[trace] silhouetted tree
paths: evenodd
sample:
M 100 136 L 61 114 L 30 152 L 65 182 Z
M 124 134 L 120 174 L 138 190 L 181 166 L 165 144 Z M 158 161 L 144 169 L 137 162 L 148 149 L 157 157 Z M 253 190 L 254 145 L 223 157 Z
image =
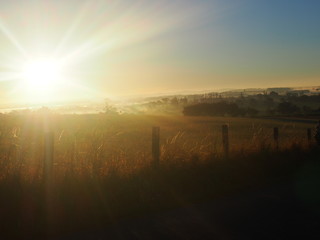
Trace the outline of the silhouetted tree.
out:
M 249 108 L 248 107 L 246 111 L 249 116 L 255 116 L 260 112 L 258 110 L 250 107 Z
M 241 110 L 236 103 L 228 103 L 224 101 L 220 101 L 222 102 L 212 103 L 202 103 L 194 105 L 184 107 L 183 111 L 184 115 L 197 116 L 222 116 L 227 115 L 236 116 L 241 115 L 242 111 Z
M 177 97 L 173 97 L 170 102 L 172 105 L 178 105 L 179 101 L 178 101 Z
M 270 108 L 274 106 L 274 102 L 273 98 L 269 97 L 266 97 L 264 103 L 268 108 Z
M 279 95 L 277 92 L 273 91 L 272 90 L 269 94 L 270 97 L 278 97 Z
M 188 99 L 185 97 L 180 99 L 180 103 L 184 105 L 188 104 Z
M 282 114 L 292 114 L 300 112 L 300 111 L 299 107 L 294 104 L 293 103 L 284 101 L 284 102 L 279 103 L 277 107 L 277 112 L 278 112 Z
M 104 113 L 110 115 L 117 115 L 119 114 L 116 108 L 109 103 L 106 103 L 104 110 Z

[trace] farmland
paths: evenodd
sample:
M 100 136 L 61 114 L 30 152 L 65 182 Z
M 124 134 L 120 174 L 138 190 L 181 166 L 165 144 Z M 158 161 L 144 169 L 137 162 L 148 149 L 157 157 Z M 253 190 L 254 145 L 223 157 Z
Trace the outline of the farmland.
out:
M 89 170 L 104 175 L 110 167 L 116 168 L 120 171 L 132 171 L 140 167 L 148 165 L 151 159 L 151 126 L 160 126 L 161 160 L 162 164 L 175 160 L 183 162 L 195 156 L 202 159 L 209 155 L 221 158 L 222 150 L 221 127 L 224 123 L 229 125 L 230 151 L 234 155 L 260 151 L 262 147 L 274 149 L 273 134 L 273 127 L 279 127 L 279 143 L 281 149 L 290 148 L 294 143 L 305 147 L 308 143 L 307 138 L 307 128 L 314 128 L 315 124 L 250 118 L 196 117 L 170 116 L 107 116 L 103 114 L 97 115 L 58 115 L 28 114 L 30 115 L 13 116 L 3 115 L 1 121 L 1 136 L 0 143 L 2 164 L 8 166 L 3 166 L 1 170 L 8 168 L 7 173 L 18 170 L 24 175 L 40 174 L 44 155 L 44 133 L 51 130 L 54 134 L 54 167 L 57 172 L 64 172 L 68 170 L 85 171 Z
M 307 139 L 307 128 L 314 128 L 315 123 L 251 118 L 195 117 L 171 116 L 153 116 L 131 115 L 109 116 L 104 114 L 90 115 L 62 115 L 46 113 L 31 113 L 20 115 L 9 114 L 1 115 L 0 164 L 0 204 L 7 207 L 1 209 L 1 220 L 5 223 L 2 230 L 10 237 L 20 237 L 29 234 L 36 237 L 55 236 L 85 229 L 98 229 L 119 220 L 170 209 L 185 203 L 199 202 L 287 181 L 305 164 L 314 163 L 319 157 L 319 149 Z M 53 163 L 50 183 L 43 173 L 46 144 L 45 137 L 46 132 L 53 132 Z M 152 126 L 160 126 L 160 164 L 158 168 L 152 168 L 151 131 Z M 222 124 L 229 124 L 230 155 L 227 160 L 224 156 L 221 133 Z M 273 135 L 274 126 L 279 128 L 279 149 L 275 145 Z M 17 218 L 19 231 L 15 231 Z

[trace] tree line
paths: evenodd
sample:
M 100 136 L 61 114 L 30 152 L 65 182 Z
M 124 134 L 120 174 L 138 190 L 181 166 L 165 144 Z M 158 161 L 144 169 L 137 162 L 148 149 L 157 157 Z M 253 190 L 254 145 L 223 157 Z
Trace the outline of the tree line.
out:
M 299 115 L 299 114 L 320 116 L 320 107 L 317 109 L 313 109 L 305 107 L 300 108 L 296 104 L 287 101 L 283 101 L 279 103 L 271 110 L 267 112 L 263 112 L 258 109 L 251 107 L 240 107 L 237 103 L 233 102 L 222 101 L 214 103 L 200 103 L 192 105 L 185 106 L 183 110 L 183 114 L 187 116 L 251 116 L 255 116 L 259 114 L 266 115 Z

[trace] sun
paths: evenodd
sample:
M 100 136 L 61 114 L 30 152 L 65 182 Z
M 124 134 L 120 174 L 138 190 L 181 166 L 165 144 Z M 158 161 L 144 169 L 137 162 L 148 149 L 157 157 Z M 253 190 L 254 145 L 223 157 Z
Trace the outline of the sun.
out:
M 62 60 L 57 59 L 48 57 L 49 58 L 30 58 L 26 61 L 20 65 L 19 74 L 19 88 L 22 89 L 23 94 L 21 96 L 26 99 L 30 102 L 36 103 L 40 103 L 50 102 L 59 99 L 59 95 L 66 89 L 66 84 L 65 67 Z
M 34 90 L 44 90 L 52 87 L 62 80 L 63 76 L 62 75 L 62 70 L 61 66 L 58 61 L 51 59 L 35 59 L 37 60 L 33 60 L 26 62 L 22 70 L 22 77 L 25 82 L 28 86 L 29 87 L 34 88 Z

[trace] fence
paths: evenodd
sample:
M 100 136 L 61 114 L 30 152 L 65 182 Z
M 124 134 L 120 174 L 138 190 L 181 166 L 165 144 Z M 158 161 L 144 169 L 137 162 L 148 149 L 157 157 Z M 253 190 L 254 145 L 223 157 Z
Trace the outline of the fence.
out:
M 48 177 L 52 168 L 54 156 L 54 137 L 52 132 L 48 132 L 45 136 L 45 157 L 44 172 Z M 152 161 L 152 165 L 155 169 L 159 166 L 161 157 L 160 144 L 160 127 L 156 126 L 152 128 L 151 143 Z M 222 142 L 224 158 L 228 160 L 230 152 L 229 131 L 229 125 L 223 124 L 221 129 L 222 137 Z M 274 127 L 273 130 L 274 149 L 279 151 L 279 142 L 280 144 L 279 135 L 280 135 L 278 127 Z M 312 129 L 308 128 L 306 133 L 308 144 L 312 144 Z
M 43 150 L 44 154 L 43 167 L 43 174 L 49 183 L 51 174 L 53 167 L 53 163 L 55 159 L 55 149 L 54 132 L 46 132 L 44 136 L 44 141 Z M 151 130 L 151 145 L 152 167 L 157 168 L 161 163 L 161 155 L 160 126 L 154 126 Z M 229 135 L 230 131 L 229 130 L 229 125 L 223 124 L 221 127 L 221 134 L 222 152 L 225 159 L 228 159 L 230 156 L 230 144 L 232 140 Z M 280 138 L 281 132 L 278 127 L 273 127 L 273 145 L 275 150 L 279 150 L 280 144 Z M 312 129 L 307 127 L 306 132 L 306 136 L 307 142 L 310 146 L 312 143 Z M 17 158 L 20 158 L 21 153 L 19 148 L 15 147 Z M 72 151 L 73 155 L 71 156 L 72 160 L 71 162 L 73 163 L 75 158 L 74 154 L 75 150 L 73 148 Z M 75 143 L 70 145 L 75 149 Z M 37 147 L 42 146 L 41 144 Z

